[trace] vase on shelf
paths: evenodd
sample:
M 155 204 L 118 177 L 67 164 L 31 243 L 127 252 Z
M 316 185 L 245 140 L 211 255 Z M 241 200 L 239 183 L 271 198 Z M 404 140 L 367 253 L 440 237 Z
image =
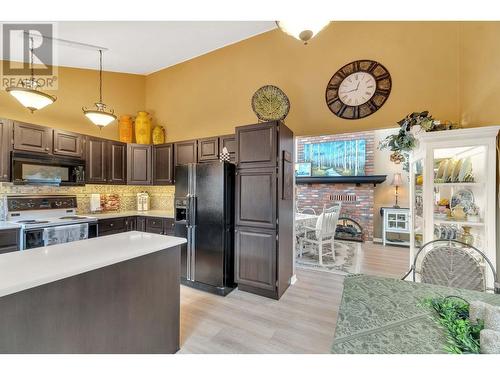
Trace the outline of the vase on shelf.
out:
M 472 246 L 474 243 L 474 236 L 470 233 L 471 227 L 469 226 L 463 226 L 462 229 L 463 231 L 460 236 L 460 241 L 467 244 Z
M 148 112 L 143 111 L 139 111 L 135 120 L 135 129 L 136 143 L 141 144 L 151 144 L 151 119 Z
M 133 121 L 131 116 L 129 115 L 121 115 L 119 121 L 119 138 L 121 142 L 130 143 L 132 142 L 133 134 Z
M 165 143 L 165 131 L 163 127 L 164 126 L 156 125 L 153 130 L 152 134 L 153 144 L 155 144 L 156 145 Z

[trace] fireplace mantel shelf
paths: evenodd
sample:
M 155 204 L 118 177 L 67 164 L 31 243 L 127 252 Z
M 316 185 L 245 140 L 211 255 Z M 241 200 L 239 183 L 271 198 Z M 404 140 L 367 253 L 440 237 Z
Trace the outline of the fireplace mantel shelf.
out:
M 375 186 L 380 183 L 383 183 L 386 179 L 387 175 L 371 175 L 367 176 L 339 176 L 317 177 L 296 177 L 296 183 L 299 184 L 340 184 L 353 183 L 358 186 L 362 184 L 372 184 Z

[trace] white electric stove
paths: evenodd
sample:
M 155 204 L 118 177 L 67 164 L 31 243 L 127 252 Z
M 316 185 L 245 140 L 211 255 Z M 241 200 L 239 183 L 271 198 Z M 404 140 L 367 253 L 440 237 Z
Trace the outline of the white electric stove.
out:
M 21 225 L 20 237 L 21 249 L 22 250 L 55 244 L 80 240 L 97 236 L 97 218 L 77 215 L 77 201 L 76 196 L 66 195 L 56 195 L 34 196 L 18 195 L 18 196 L 7 196 L 7 221 Z

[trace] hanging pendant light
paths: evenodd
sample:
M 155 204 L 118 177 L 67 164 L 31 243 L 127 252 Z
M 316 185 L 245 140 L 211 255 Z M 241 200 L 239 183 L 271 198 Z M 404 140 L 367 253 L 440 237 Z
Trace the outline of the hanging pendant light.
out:
M 25 107 L 29 109 L 32 113 L 36 110 L 41 109 L 55 102 L 57 97 L 52 96 L 37 89 L 39 85 L 34 76 L 33 57 L 33 38 L 30 36 L 30 65 L 31 75 L 29 79 L 22 80 L 20 86 L 11 86 L 5 89 Z
M 276 21 L 277 26 L 284 32 L 289 35 L 295 38 L 304 42 L 304 44 L 308 44 L 308 41 L 318 34 L 322 30 L 331 22 L 329 21 L 323 21 Z
M 113 110 L 106 111 L 106 105 L 102 101 L 102 51 L 103 50 L 99 49 L 100 62 L 99 75 L 99 101 L 95 105 L 96 109 L 87 109 L 83 106 L 82 109 L 86 117 L 93 123 L 97 126 L 102 128 L 108 125 L 117 118 Z

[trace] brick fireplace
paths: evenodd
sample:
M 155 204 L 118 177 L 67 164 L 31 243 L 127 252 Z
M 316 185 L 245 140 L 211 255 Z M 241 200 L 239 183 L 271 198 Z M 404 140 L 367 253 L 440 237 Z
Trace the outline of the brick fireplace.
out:
M 374 195 L 375 187 L 371 184 L 362 184 L 358 186 L 354 183 L 313 183 L 311 184 L 297 184 L 297 206 L 299 210 L 308 207 L 314 208 L 317 213 L 320 213 L 324 204 L 328 205 L 336 201 L 342 201 L 342 207 L 340 216 L 349 218 L 355 221 L 362 227 L 363 233 L 363 240 L 373 241 L 373 235 Z M 310 143 L 318 143 L 336 141 L 364 139 L 366 143 L 365 175 L 370 175 L 374 174 L 374 132 L 369 131 L 365 132 L 360 132 L 344 134 L 309 137 L 297 137 L 297 162 L 304 162 L 304 145 Z

